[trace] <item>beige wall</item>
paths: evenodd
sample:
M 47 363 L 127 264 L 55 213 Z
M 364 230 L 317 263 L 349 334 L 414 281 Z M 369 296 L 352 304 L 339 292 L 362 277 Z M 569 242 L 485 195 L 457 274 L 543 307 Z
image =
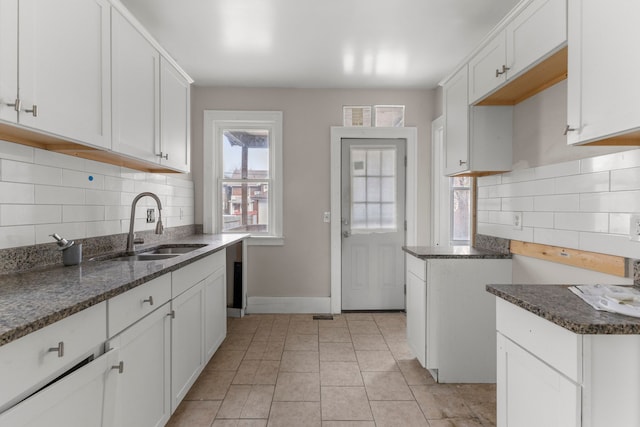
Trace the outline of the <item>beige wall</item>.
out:
M 422 245 L 430 240 L 427 214 L 429 207 L 430 126 L 436 106 L 434 90 L 348 90 L 227 88 L 194 87 L 192 94 L 192 170 L 196 193 L 195 220 L 197 224 L 202 224 L 203 110 L 283 110 L 284 120 L 283 142 L 284 170 L 284 228 L 285 244 L 281 247 L 249 247 L 248 296 L 299 297 L 325 297 L 330 295 L 330 243 L 329 224 L 323 223 L 322 213 L 330 210 L 330 127 L 342 125 L 342 105 L 400 104 L 406 106 L 405 125 L 418 127 L 418 155 L 422 166 L 418 171 L 418 213 L 418 239 Z
M 586 158 L 629 149 L 631 147 L 568 146 L 563 132 L 567 123 L 567 81 L 565 80 L 515 106 L 514 110 L 513 169 L 522 169 Z

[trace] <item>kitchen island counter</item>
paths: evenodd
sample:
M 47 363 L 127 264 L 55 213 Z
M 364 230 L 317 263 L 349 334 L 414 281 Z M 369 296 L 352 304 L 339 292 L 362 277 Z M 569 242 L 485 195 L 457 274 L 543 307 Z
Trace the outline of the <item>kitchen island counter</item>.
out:
M 455 258 L 476 259 L 511 259 L 511 253 L 500 253 L 468 246 L 404 246 L 403 250 L 407 253 L 419 259 L 451 259 Z

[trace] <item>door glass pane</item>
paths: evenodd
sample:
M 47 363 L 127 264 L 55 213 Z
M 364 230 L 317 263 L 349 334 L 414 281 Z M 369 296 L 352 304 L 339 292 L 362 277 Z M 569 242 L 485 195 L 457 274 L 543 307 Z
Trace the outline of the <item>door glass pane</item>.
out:
M 350 149 L 351 163 L 351 231 L 357 233 L 397 231 L 397 213 L 396 188 L 397 184 L 396 171 L 396 147 L 370 148 L 359 147 Z
M 222 226 L 222 231 L 244 232 L 261 233 L 268 232 L 269 218 L 269 199 L 268 182 L 223 182 L 221 190 L 223 219 Z
M 265 179 L 269 178 L 269 131 L 264 129 L 225 129 L 223 132 L 223 149 L 222 158 L 224 179 Z

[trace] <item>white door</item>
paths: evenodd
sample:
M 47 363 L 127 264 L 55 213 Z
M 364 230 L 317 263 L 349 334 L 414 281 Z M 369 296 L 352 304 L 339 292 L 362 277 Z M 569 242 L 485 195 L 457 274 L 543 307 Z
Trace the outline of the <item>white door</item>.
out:
M 406 141 L 394 139 L 351 139 L 342 141 L 342 310 L 399 310 L 405 308 L 404 287 L 404 260 L 402 248 L 405 238 L 405 161 Z

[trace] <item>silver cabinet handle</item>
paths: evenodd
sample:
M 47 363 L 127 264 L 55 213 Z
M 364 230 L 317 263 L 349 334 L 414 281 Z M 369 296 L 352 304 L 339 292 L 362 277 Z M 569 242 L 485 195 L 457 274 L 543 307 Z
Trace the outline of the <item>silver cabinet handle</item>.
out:
M 64 356 L 64 344 L 61 340 L 61 342 L 59 342 L 57 347 L 53 347 L 48 349 L 48 352 L 57 352 L 58 357 L 61 358 Z
M 502 70 L 496 69 L 496 77 L 498 77 L 503 74 L 510 70 L 510 67 L 506 67 L 506 65 L 502 65 Z
M 32 113 L 33 117 L 37 117 L 38 115 L 38 106 L 35 104 L 34 104 L 31 109 L 25 109 L 24 112 L 28 113 Z
M 157 156 L 166 160 L 168 160 L 168 153 L 159 152 L 161 153 L 159 154 L 157 154 Z
M 176 311 L 172 310 L 166 315 L 172 319 L 175 319 L 175 312 Z
M 150 295 L 148 299 L 144 299 L 142 302 L 142 303 L 146 303 L 148 302 L 152 307 L 154 304 L 153 297 L 151 296 Z
M 7 106 L 14 107 L 14 109 L 16 112 L 20 112 L 22 104 L 21 105 L 21 100 L 18 98 L 16 98 L 14 103 L 10 104 L 6 104 Z
M 461 166 L 467 164 L 467 161 L 459 160 L 459 166 Z
M 118 373 L 121 374 L 123 373 L 124 369 L 124 363 L 125 362 L 121 361 L 117 364 L 119 365 L 112 365 L 111 368 L 113 371 L 114 369 L 118 370 Z
M 563 133 L 565 136 L 566 134 L 567 136 L 568 132 L 572 132 L 578 130 L 575 128 L 571 128 L 570 125 L 566 125 L 566 127 Z

